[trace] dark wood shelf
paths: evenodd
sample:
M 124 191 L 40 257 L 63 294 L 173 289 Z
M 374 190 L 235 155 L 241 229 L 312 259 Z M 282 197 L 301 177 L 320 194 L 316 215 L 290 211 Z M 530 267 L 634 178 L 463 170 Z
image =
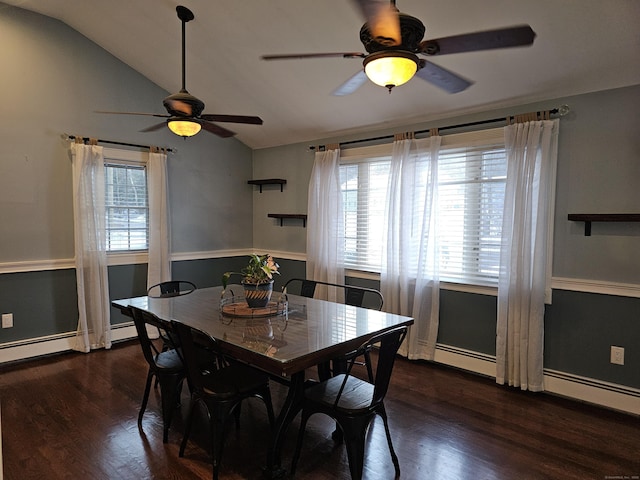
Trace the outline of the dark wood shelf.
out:
M 307 228 L 306 227 L 307 214 L 283 214 L 269 213 L 267 216 L 270 218 L 276 218 L 280 220 L 280 226 L 283 226 L 283 220 L 286 219 L 299 219 L 303 220 L 303 227 Z
M 269 185 L 273 184 L 276 185 L 280 185 L 281 192 L 283 192 L 283 185 L 287 183 L 287 179 L 277 179 L 273 178 L 275 179 L 262 179 L 250 180 L 246 183 L 253 185 L 259 185 L 260 189 L 260 193 L 262 193 L 262 189 L 263 185 Z
M 568 214 L 568 220 L 573 221 L 585 222 L 585 236 L 591 236 L 591 222 L 640 222 L 640 214 Z

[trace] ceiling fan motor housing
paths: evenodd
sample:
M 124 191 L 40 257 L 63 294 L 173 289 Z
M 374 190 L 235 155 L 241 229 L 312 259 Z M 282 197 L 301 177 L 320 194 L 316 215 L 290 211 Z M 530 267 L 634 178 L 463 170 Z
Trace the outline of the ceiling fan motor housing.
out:
M 195 97 L 185 90 L 182 90 L 178 93 L 172 94 L 164 99 L 163 103 L 169 114 L 174 116 L 199 117 L 204 109 L 205 105 L 201 100 Z
M 401 45 L 387 45 L 378 42 L 371 32 L 367 23 L 363 25 L 360 31 L 360 39 L 368 53 L 373 53 L 386 50 L 403 50 L 411 52 L 418 52 L 420 43 L 424 37 L 426 29 L 423 23 L 418 19 L 410 15 L 399 12 L 400 29 L 401 37 Z

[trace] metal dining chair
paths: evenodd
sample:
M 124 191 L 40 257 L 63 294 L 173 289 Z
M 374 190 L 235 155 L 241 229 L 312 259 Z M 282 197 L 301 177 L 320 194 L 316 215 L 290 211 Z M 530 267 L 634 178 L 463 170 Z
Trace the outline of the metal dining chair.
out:
M 299 284 L 296 291 L 302 296 L 313 299 L 318 285 L 336 288 L 344 291 L 345 300 L 345 304 L 354 306 L 381 310 L 384 302 L 381 292 L 375 289 L 353 285 L 332 283 L 308 279 L 298 278 L 292 278 L 287 281 L 283 287 L 283 292 L 286 294 L 294 282 Z
M 196 290 L 197 288 L 193 282 L 185 280 L 170 280 L 153 285 L 147 289 L 147 296 L 154 298 L 166 298 L 189 294 Z
M 361 480 L 363 471 L 366 433 L 372 420 L 378 415 L 382 418 L 389 448 L 397 479 L 400 475 L 399 461 L 393 447 L 384 402 L 388 389 L 397 351 L 407 334 L 407 327 L 403 326 L 378 334 L 357 348 L 357 352 L 362 353 L 375 344 L 379 343 L 378 357 L 373 384 L 350 374 L 355 362 L 355 356 L 349 360 L 346 373 L 340 374 L 305 389 L 302 404 L 302 414 L 296 448 L 292 461 L 291 473 L 293 477 L 297 466 L 301 451 L 306 426 L 309 419 L 314 413 L 322 413 L 334 419 L 342 433 L 346 447 L 350 471 L 352 480 Z
M 270 427 L 274 426 L 274 415 L 269 385 L 269 376 L 247 365 L 236 363 L 224 364 L 216 363 L 205 370 L 197 355 L 200 344 L 210 351 L 218 351 L 217 342 L 205 333 L 179 322 L 172 322 L 173 330 L 177 335 L 191 393 L 191 397 L 184 434 L 178 456 L 183 457 L 193 424 L 196 405 L 200 404 L 206 409 L 212 449 L 213 479 L 218 479 L 224 441 L 224 430 L 230 417 L 237 412 L 243 400 L 252 397 L 260 398 L 266 406 Z M 200 342 L 197 346 L 195 338 Z
M 187 374 L 182 361 L 176 350 L 172 348 L 160 352 L 148 335 L 146 326 L 150 325 L 164 330 L 169 327 L 151 313 L 134 307 L 130 307 L 135 326 L 144 357 L 149 367 L 141 406 L 138 417 L 138 426 L 142 428 L 142 420 L 147 405 L 153 378 L 155 377 L 160 386 L 161 400 L 161 407 L 163 422 L 163 443 L 168 442 L 168 434 L 174 411 L 178 405 L 183 381 Z
M 314 280 L 298 278 L 292 278 L 286 282 L 283 288 L 283 293 L 287 293 L 289 286 L 294 283 L 299 283 L 299 289 L 300 295 L 309 298 L 313 298 L 315 294 L 317 285 L 322 285 L 327 287 L 340 289 L 344 291 L 345 304 L 355 306 L 381 310 L 384 302 L 381 292 L 372 288 L 343 284 L 338 284 Z M 356 352 L 352 352 L 342 357 L 333 360 L 333 373 L 331 365 L 327 364 L 322 364 L 318 365 L 319 376 L 322 381 L 333 374 L 344 370 L 345 362 Z M 370 354 L 370 350 L 365 350 L 361 355 L 364 360 L 358 363 L 365 366 L 369 382 L 373 382 L 373 374 L 371 366 Z

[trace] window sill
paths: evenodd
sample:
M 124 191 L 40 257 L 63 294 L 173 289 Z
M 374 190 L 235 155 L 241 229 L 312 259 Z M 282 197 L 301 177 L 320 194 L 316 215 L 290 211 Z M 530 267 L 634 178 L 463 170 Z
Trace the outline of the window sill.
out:
M 148 251 L 130 251 L 128 252 L 107 252 L 107 262 L 108 266 L 130 265 L 133 264 L 144 264 L 148 263 Z
M 497 296 L 498 292 L 498 287 L 496 286 L 467 284 L 453 282 L 441 281 L 440 284 L 440 289 L 443 290 L 453 291 L 493 296 Z M 378 281 L 380 280 L 380 274 L 375 272 L 363 271 L 360 270 L 346 269 L 345 274 L 347 277 Z

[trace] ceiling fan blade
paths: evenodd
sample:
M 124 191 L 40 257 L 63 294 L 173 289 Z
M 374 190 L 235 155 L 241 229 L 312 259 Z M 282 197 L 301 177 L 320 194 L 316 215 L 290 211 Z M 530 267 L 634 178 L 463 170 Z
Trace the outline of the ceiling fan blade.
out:
M 167 118 L 171 115 L 163 114 L 146 113 L 138 112 L 126 112 L 106 111 L 95 111 L 95 113 L 108 114 L 119 114 L 130 115 L 151 116 L 163 118 Z
M 330 58 L 334 57 L 351 58 L 364 58 L 366 55 L 360 52 L 337 52 L 333 53 L 322 53 L 300 54 L 289 54 L 269 55 L 265 55 L 261 56 L 261 59 L 266 60 L 281 60 L 296 59 L 319 58 Z
M 395 46 L 400 45 L 402 41 L 398 11 L 395 5 L 395 1 L 377 0 L 353 0 L 361 11 L 365 18 L 373 39 L 378 43 L 385 46 Z
M 156 124 L 146 128 L 142 130 L 139 131 L 141 132 L 145 132 L 145 133 L 159 130 L 167 125 L 167 123 L 166 122 L 163 122 Z
M 427 55 L 440 55 L 485 50 L 531 45 L 536 35 L 529 25 L 516 26 L 498 29 L 451 36 L 438 39 L 428 40 L 421 42 L 419 48 L 420 52 Z
M 336 89 L 331 95 L 338 96 L 344 96 L 353 93 L 366 82 L 368 78 L 363 70 L 362 69 Z
M 220 137 L 225 138 L 232 137 L 236 133 L 215 124 L 203 120 L 199 122 L 203 129 Z
M 259 117 L 255 116 L 229 115 L 217 114 L 202 114 L 199 118 L 209 121 L 236 123 L 246 124 L 261 125 L 263 124 L 263 120 Z
M 421 65 L 416 74 L 420 78 L 440 88 L 449 93 L 457 93 L 466 89 L 473 83 L 454 73 L 430 62 L 421 59 L 420 63 Z

